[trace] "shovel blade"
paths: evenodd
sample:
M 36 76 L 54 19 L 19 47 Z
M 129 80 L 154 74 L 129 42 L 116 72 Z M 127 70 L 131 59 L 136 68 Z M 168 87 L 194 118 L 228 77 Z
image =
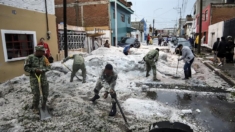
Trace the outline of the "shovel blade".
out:
M 46 108 L 46 105 L 44 111 L 41 107 L 40 110 L 40 120 L 47 120 L 51 118 L 51 114 L 50 116 L 47 106 Z

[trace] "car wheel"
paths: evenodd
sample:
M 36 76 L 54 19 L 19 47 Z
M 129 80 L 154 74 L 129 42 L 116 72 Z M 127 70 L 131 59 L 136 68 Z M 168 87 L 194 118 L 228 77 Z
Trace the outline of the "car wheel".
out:
M 135 48 L 140 48 L 140 43 L 136 44 L 135 43 Z

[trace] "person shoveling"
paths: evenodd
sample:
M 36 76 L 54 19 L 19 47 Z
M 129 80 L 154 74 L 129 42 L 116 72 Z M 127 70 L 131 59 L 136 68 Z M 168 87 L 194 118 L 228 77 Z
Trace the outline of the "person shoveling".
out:
M 80 68 L 82 70 L 83 82 L 84 84 L 86 81 L 86 69 L 83 56 L 81 55 L 83 54 L 75 54 L 73 55 L 68 57 L 64 59 L 61 63 L 65 65 L 64 66 L 72 72 L 71 75 L 70 82 L 73 82 L 74 75 L 75 76 L 79 79 L 77 80 L 81 80 L 76 76 L 76 74 Z M 70 59 L 74 59 L 72 70 L 67 67 L 64 63 L 68 60 Z
M 90 101 L 94 102 L 98 99 L 100 98 L 99 93 L 99 92 L 103 87 L 105 88 L 105 92 L 103 96 L 104 100 L 105 99 L 107 98 L 109 93 L 110 93 L 112 100 L 112 108 L 109 114 L 109 116 L 115 116 L 116 112 L 116 103 L 115 99 L 116 97 L 116 93 L 114 89 L 116 84 L 117 76 L 117 75 L 113 70 L 113 66 L 110 64 L 108 64 L 104 67 L 106 68 L 102 71 L 100 76 L 97 81 L 94 91 L 95 94 L 93 98 L 90 99 Z
M 34 113 L 38 114 L 40 111 L 40 118 L 41 120 L 45 120 L 51 118 L 51 116 L 48 111 L 46 104 L 48 96 L 49 90 L 49 86 L 46 75 L 46 72 L 50 70 L 50 64 L 48 60 L 44 55 L 44 47 L 42 46 L 36 46 L 35 49 L 37 51 L 33 54 L 29 55 L 27 59 L 25 61 L 24 68 L 25 72 L 31 73 L 30 74 L 30 84 L 33 95 L 33 101 L 32 108 L 34 112 Z
M 153 50 L 151 50 L 147 53 L 143 59 L 145 61 L 146 65 L 147 73 L 146 71 L 146 76 L 147 78 L 150 74 L 149 73 L 152 68 L 153 74 L 153 81 L 159 81 L 161 80 L 157 79 L 156 72 L 156 67 L 155 63 L 158 61 L 159 53 L 159 49 L 157 48 Z
M 181 44 L 179 44 L 177 48 L 182 52 L 182 57 L 177 60 L 179 61 L 183 60 L 185 61 L 184 70 L 185 78 L 182 80 L 186 80 L 192 77 L 191 74 L 191 66 L 194 60 L 194 55 L 192 51 L 189 47 L 185 46 L 184 46 Z

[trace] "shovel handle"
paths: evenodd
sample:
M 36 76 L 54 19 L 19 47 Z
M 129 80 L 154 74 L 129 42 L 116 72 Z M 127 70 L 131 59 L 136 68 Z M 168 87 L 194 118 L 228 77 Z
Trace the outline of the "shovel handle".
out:
M 124 120 L 126 124 L 126 126 L 127 124 L 129 128 L 129 125 L 125 116 L 119 103 L 116 97 L 114 98 L 118 106 Z
M 40 97 L 44 96 L 43 95 L 42 93 L 41 82 L 41 73 L 38 77 L 37 74 L 35 74 L 36 78 L 37 78 L 39 87 Z
M 63 63 L 62 63 L 68 70 L 72 72 L 72 70 L 67 66 Z M 78 80 L 82 80 L 80 79 L 79 79 L 77 75 L 75 75 Z

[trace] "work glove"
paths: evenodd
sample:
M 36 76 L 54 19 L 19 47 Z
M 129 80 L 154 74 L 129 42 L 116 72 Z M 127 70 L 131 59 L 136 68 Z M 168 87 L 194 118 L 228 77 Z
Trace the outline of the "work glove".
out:
M 108 96 L 108 92 L 106 91 L 103 96 L 103 97 L 105 100 Z
M 37 69 L 35 71 L 36 75 L 40 76 L 39 75 L 43 72 L 41 70 Z
M 116 93 L 112 88 L 110 91 L 110 94 L 112 98 L 116 98 Z

